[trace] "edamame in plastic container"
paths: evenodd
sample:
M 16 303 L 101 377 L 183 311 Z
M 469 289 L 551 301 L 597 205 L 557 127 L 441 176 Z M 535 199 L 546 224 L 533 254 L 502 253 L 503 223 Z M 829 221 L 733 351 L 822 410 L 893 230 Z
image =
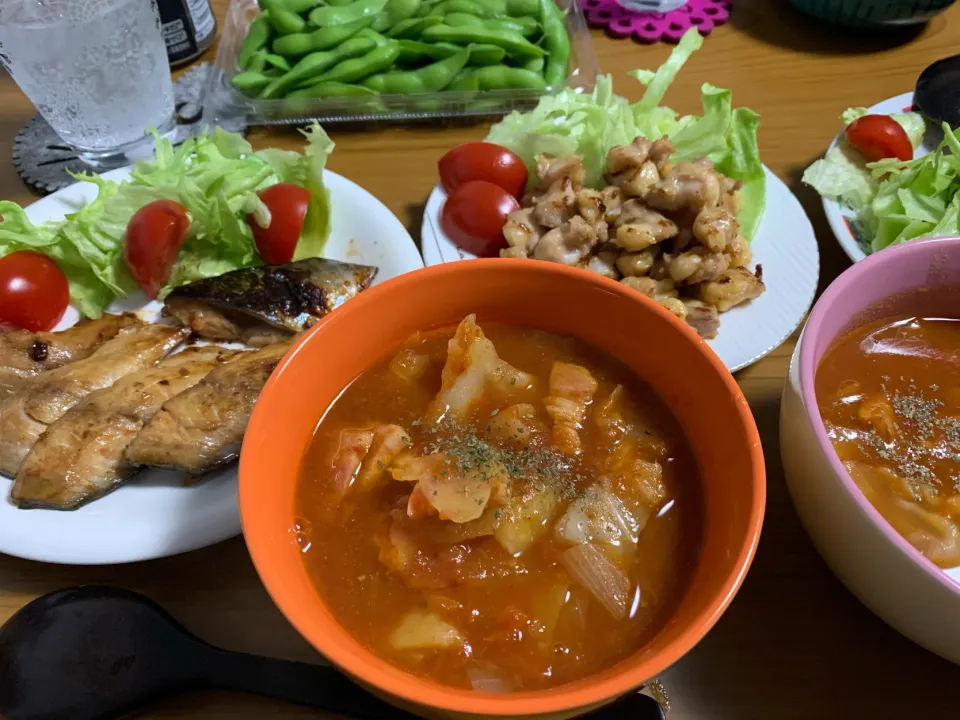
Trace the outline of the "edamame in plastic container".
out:
M 204 116 L 218 120 L 241 116 L 249 124 L 295 124 L 309 119 L 324 122 L 393 121 L 499 115 L 533 106 L 541 96 L 569 88 L 591 91 L 599 70 L 587 27 L 576 0 L 232 0 L 226 19 L 215 64 L 204 98 Z

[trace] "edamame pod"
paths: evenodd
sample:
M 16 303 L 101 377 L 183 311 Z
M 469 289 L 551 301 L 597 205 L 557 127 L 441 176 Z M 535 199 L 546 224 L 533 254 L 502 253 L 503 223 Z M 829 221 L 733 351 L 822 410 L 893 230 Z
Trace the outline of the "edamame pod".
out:
M 280 0 L 262 0 L 261 5 L 267 12 L 269 20 L 271 24 L 279 35 L 286 35 L 303 32 L 306 26 L 306 21 L 297 14 L 286 9 Z
M 479 83 L 473 69 L 466 68 L 459 73 L 445 90 L 452 92 L 462 92 L 479 91 Z
M 497 13 L 486 7 L 479 5 L 473 0 L 441 0 L 443 1 L 433 6 L 427 13 L 428 16 L 437 16 L 442 17 L 448 14 L 459 13 L 468 14 L 487 19 L 498 17 Z
M 526 89 L 541 90 L 546 89 L 546 82 L 541 74 L 521 68 L 515 68 L 502 66 L 491 66 L 478 68 L 473 71 L 481 91 L 488 90 L 511 89 Z
M 261 14 L 252 21 L 249 27 L 245 38 L 238 53 L 237 62 L 241 68 L 246 68 L 254 53 L 268 46 L 273 31 L 271 26 L 268 21 L 268 16 Z
M 261 72 L 249 71 L 244 71 L 234 76 L 231 80 L 231 85 L 246 95 L 254 96 L 272 80 Z
M 440 24 L 425 29 L 422 34 L 422 39 L 426 41 L 449 42 L 460 45 L 479 44 L 486 44 L 495 45 L 504 49 L 510 54 L 522 58 L 540 57 L 546 54 L 544 50 L 528 41 L 517 33 L 509 32 L 496 32 L 477 27 L 454 27 L 444 24 Z
M 417 70 L 409 71 L 393 71 L 371 76 L 365 79 L 362 84 L 367 87 L 378 92 L 390 94 L 409 94 L 433 92 L 439 92 L 452 82 L 457 75 L 467 64 L 470 54 L 470 48 L 463 48 L 455 55 Z
M 472 14 L 456 12 L 444 15 L 443 22 L 448 25 L 455 27 L 481 27 L 496 32 L 516 32 L 527 38 L 534 36 L 539 32 L 539 24 L 532 18 L 512 18 L 484 19 Z
M 267 52 L 262 49 L 254 53 L 248 63 L 246 68 L 248 71 L 260 73 L 266 68 L 266 62 Z
M 392 27 L 385 35 L 389 38 L 417 38 L 428 27 L 441 24 L 443 19 L 439 17 L 418 17 L 401 21 Z
M 373 20 L 373 15 L 367 15 L 353 22 L 333 27 L 319 29 L 309 33 L 300 33 L 277 38 L 273 43 L 272 48 L 274 52 L 288 57 L 298 58 L 312 52 L 333 48 L 369 26 Z
M 512 17 L 533 17 L 537 15 L 538 11 L 538 0 L 506 0 L 506 14 Z
M 553 90 L 560 90 L 566 83 L 569 72 L 570 48 L 570 41 L 563 14 L 554 0 L 538 0 L 540 8 L 540 22 L 543 28 L 543 43 L 548 53 L 543 73 L 547 86 Z
M 372 29 L 378 32 L 385 32 L 400 22 L 414 17 L 419 9 L 421 4 L 421 0 L 388 0 L 386 6 L 377 14 L 372 25 Z
M 425 43 L 413 40 L 399 40 L 400 50 L 400 61 L 409 63 L 427 59 L 438 60 L 450 57 L 460 51 L 462 47 L 448 43 Z M 500 64 L 504 59 L 507 53 L 503 48 L 492 45 L 470 45 L 469 64 L 479 66 Z
M 317 82 L 337 82 L 348 83 L 358 81 L 371 75 L 382 72 L 393 66 L 399 55 L 400 50 L 396 42 L 384 46 L 375 48 L 362 56 L 342 61 L 329 70 L 317 77 Z
M 382 37 L 368 30 L 363 30 L 355 36 L 347 40 L 332 50 L 313 52 L 304 57 L 287 73 L 273 81 L 261 91 L 259 97 L 266 99 L 282 97 L 290 90 L 312 80 L 321 73 L 344 60 L 363 55 L 378 46 L 377 38 Z
M 531 72 L 542 73 L 545 65 L 545 58 L 541 57 L 539 58 L 534 58 L 527 61 L 522 65 L 523 68 Z
M 538 0 L 474 0 L 479 4 L 484 6 L 498 15 L 507 15 L 513 17 L 536 16 L 538 12 Z
M 285 9 L 293 13 L 300 14 L 306 13 L 317 6 L 323 4 L 323 0 L 280 0 L 280 2 Z
M 295 91 L 287 96 L 290 98 L 319 98 L 365 96 L 376 96 L 376 92 L 364 86 L 338 82 L 332 82 L 328 81 L 319 83 L 306 88 Z
M 267 65 L 268 65 L 286 72 L 290 70 L 291 66 L 287 59 L 280 55 L 272 53 L 265 53 L 265 60 Z
M 387 0 L 357 0 L 348 5 L 340 6 L 320 6 L 309 13 L 309 24 L 322 28 L 333 27 L 346 24 L 368 16 L 375 17 L 387 4 Z

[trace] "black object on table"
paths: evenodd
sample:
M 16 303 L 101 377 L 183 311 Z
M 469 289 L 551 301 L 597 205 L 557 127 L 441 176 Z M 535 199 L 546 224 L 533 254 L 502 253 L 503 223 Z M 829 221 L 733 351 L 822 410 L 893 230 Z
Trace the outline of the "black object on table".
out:
M 917 81 L 914 96 L 914 105 L 927 117 L 939 123 L 946 122 L 952 128 L 960 128 L 960 54 L 936 61 L 922 71 Z
M 413 720 L 417 717 L 376 698 L 333 668 L 224 651 L 197 639 L 154 602 L 137 593 L 110 587 L 87 586 L 55 592 L 36 599 L 13 615 L 0 629 L 0 715 L 10 720 L 106 720 L 128 715 L 150 703 L 176 693 L 205 689 L 223 689 L 262 695 L 301 704 L 363 720 Z M 663 710 L 653 698 L 635 693 L 584 716 L 584 720 L 664 720 Z

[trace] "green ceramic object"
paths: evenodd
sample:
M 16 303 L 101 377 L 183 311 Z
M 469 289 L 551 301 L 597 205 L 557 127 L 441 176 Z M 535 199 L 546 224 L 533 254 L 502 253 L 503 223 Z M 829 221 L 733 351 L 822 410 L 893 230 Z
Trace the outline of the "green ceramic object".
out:
M 791 0 L 792 4 L 804 12 L 829 22 L 854 27 L 876 27 L 915 24 L 925 22 L 933 16 L 954 3 L 956 0 Z

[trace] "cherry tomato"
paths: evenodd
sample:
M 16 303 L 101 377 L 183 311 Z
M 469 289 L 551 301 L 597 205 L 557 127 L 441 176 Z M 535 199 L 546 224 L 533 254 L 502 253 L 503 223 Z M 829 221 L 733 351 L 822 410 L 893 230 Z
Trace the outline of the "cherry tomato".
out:
M 516 199 L 501 187 L 487 181 L 472 181 L 458 186 L 450 194 L 443 208 L 441 216 L 441 226 L 449 238 L 462 249 L 480 257 L 495 257 L 499 251 L 507 246 L 502 230 L 509 214 L 519 209 L 519 204 Z
M 0 324 L 5 324 L 35 332 L 52 330 L 63 316 L 69 302 L 69 289 L 66 276 L 54 260 L 37 252 L 22 249 L 0 258 Z
M 863 155 L 870 163 L 887 158 L 896 158 L 903 161 L 913 160 L 913 149 L 908 135 L 901 125 L 889 116 L 883 115 L 866 115 L 850 123 L 846 129 L 846 136 L 851 145 Z
M 293 258 L 296 247 L 301 235 L 310 200 L 310 192 L 299 186 L 287 183 L 278 183 L 258 192 L 259 197 L 271 212 L 271 221 L 269 227 L 263 228 L 256 221 L 254 215 L 248 215 L 247 222 L 252 229 L 257 249 L 262 259 L 268 264 L 289 263 Z
M 480 142 L 471 142 L 459 146 L 449 151 L 437 164 L 442 185 L 448 193 L 466 182 L 482 180 L 497 185 L 513 196 L 519 198 L 526 188 L 528 171 L 521 159 L 510 150 L 496 144 Z
M 128 223 L 125 239 L 124 252 L 126 263 L 133 277 L 148 297 L 156 298 L 160 290 L 166 283 L 182 247 L 190 222 L 186 209 L 180 204 L 170 200 L 157 200 L 146 205 L 138 210 Z

